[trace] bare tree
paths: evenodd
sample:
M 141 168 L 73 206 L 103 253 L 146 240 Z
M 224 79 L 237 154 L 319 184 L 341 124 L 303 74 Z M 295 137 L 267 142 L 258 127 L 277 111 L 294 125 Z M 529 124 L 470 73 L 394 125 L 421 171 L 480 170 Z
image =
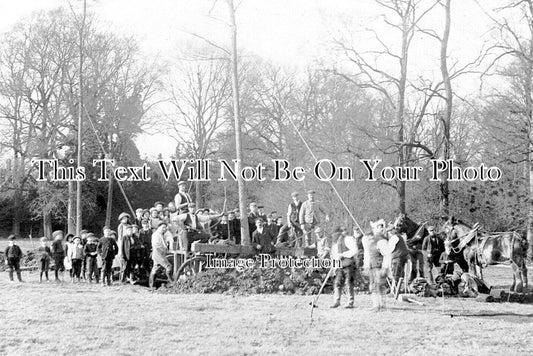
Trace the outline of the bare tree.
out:
M 197 159 L 207 159 L 215 153 L 214 139 L 221 128 L 227 123 L 228 107 L 230 99 L 230 82 L 228 61 L 215 58 L 204 58 L 204 60 L 192 62 L 184 60 L 181 61 L 175 71 L 172 71 L 167 81 L 166 89 L 170 97 L 170 102 L 175 110 L 170 116 L 168 123 L 171 134 L 183 149 Z M 199 206 L 204 206 L 204 198 L 200 181 L 195 181 L 196 201 Z

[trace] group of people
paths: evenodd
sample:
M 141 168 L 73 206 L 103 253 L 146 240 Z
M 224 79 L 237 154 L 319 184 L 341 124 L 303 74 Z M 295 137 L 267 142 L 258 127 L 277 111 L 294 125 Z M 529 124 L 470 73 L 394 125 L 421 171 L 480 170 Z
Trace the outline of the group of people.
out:
M 114 268 L 119 272 L 119 281 L 135 283 L 136 277 L 143 274 L 149 276 L 149 284 L 153 288 L 155 275 L 160 268 L 164 269 L 168 279 L 172 279 L 172 266 L 168 259 L 169 252 L 176 248 L 188 254 L 194 241 L 207 241 L 241 244 L 240 218 L 238 210 L 216 213 L 208 209 L 196 209 L 196 205 L 186 190 L 186 182 L 178 182 L 178 192 L 173 200 L 166 205 L 158 200 L 151 209 L 137 209 L 134 217 L 124 212 L 118 216 L 119 223 L 115 231 L 106 226 L 100 239 L 90 232 L 82 229 L 80 236 L 66 235 L 61 231 L 54 231 L 50 246 L 47 237 L 41 238 L 41 245 L 36 252 L 40 270 L 40 281 L 49 280 L 48 271 L 53 260 L 55 279 L 59 281 L 59 274 L 68 269 L 72 282 L 84 280 L 110 286 Z M 264 215 L 259 205 L 254 202 L 250 203 L 247 217 L 252 244 L 259 253 L 273 253 L 277 247 L 299 247 L 316 248 L 318 257 L 339 260 L 342 267 L 335 270 L 334 294 L 333 308 L 339 306 L 343 286 L 347 284 L 349 297 L 348 308 L 353 307 L 354 295 L 354 280 L 356 268 L 363 268 L 368 274 L 374 302 L 373 310 L 383 309 L 383 292 L 385 288 L 385 276 L 390 276 L 392 281 L 398 282 L 403 275 L 405 265 L 412 250 L 396 229 L 388 229 L 383 219 L 371 223 L 372 234 L 364 235 L 355 228 L 351 235 L 346 228 L 336 227 L 331 234 L 327 234 L 323 224 L 329 222 L 331 216 L 321 203 L 315 200 L 315 191 L 309 190 L 305 201 L 300 201 L 298 192 L 293 192 L 287 210 L 286 225 L 276 211 Z M 421 244 L 430 274 L 433 267 L 440 266 L 440 276 L 453 272 L 453 262 L 449 257 L 450 249 L 430 225 L 427 235 Z M 20 260 L 22 253 L 12 234 L 5 255 L 11 281 L 15 271 L 20 281 Z

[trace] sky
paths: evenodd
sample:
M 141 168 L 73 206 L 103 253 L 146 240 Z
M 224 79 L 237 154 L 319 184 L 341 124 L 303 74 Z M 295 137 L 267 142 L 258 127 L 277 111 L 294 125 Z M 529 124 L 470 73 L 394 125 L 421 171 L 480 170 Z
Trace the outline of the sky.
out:
M 393 48 L 398 45 L 385 26 L 380 26 L 383 10 L 370 0 L 233 0 L 239 5 L 237 13 L 238 39 L 240 48 L 280 64 L 301 67 L 312 65 L 319 61 L 326 63 L 335 61 L 338 56 L 332 45 L 333 38 L 345 38 L 349 32 L 356 47 L 363 48 L 372 42 L 365 28 L 371 27 L 380 32 Z M 208 38 L 219 46 L 228 47 L 229 33 L 225 0 L 87 0 L 89 11 L 95 12 L 106 29 L 122 34 L 133 35 L 139 40 L 142 50 L 150 57 L 171 58 L 181 46 L 190 41 L 201 41 L 192 34 Z M 452 29 L 450 41 L 450 61 L 466 62 L 476 57 L 482 44 L 490 38 L 489 28 L 493 25 L 476 0 L 452 0 Z M 8 31 L 17 22 L 37 10 L 49 10 L 61 6 L 68 8 L 68 0 L 0 0 L 0 33 Z M 426 36 L 419 34 L 412 47 L 411 60 L 415 65 L 417 73 L 428 77 L 440 75 L 434 61 L 439 59 L 438 44 Z M 167 159 L 174 151 L 175 141 L 164 134 L 143 135 L 136 140 L 142 156 L 154 158 L 159 152 Z M 438 28 L 443 25 L 442 11 L 433 11 L 421 25 Z M 491 9 L 501 5 L 502 0 L 480 0 L 484 9 L 492 14 Z M 474 88 L 479 84 L 473 76 L 461 84 L 466 88 Z M 81 8 L 82 0 L 70 0 L 76 12 Z

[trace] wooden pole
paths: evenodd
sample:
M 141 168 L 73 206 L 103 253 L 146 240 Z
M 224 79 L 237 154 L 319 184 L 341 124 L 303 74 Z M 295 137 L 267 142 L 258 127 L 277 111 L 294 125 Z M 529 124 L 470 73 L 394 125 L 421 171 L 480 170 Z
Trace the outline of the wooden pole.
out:
M 77 162 L 78 166 L 81 166 L 82 162 L 82 132 L 83 124 L 82 126 L 83 106 L 83 93 L 82 95 L 83 87 L 83 39 L 87 5 L 86 0 L 84 0 L 83 7 L 83 15 L 81 23 L 79 25 L 79 41 L 80 39 L 79 48 L 79 94 L 78 117 L 78 132 L 77 141 L 78 139 Z M 76 207 L 76 235 L 79 236 L 82 228 L 82 183 L 79 179 L 77 182 Z
M 241 245 L 250 245 L 251 243 L 249 232 L 248 221 L 246 211 L 246 195 L 244 187 L 244 182 L 241 176 L 242 158 L 241 133 L 240 111 L 239 98 L 238 67 L 237 36 L 237 30 L 235 16 L 235 9 L 233 0 L 227 0 L 227 3 L 229 12 L 231 32 L 231 42 L 232 48 L 231 52 L 232 74 L 233 109 L 235 131 L 236 151 L 236 158 L 237 162 L 236 167 L 238 188 L 241 232 Z

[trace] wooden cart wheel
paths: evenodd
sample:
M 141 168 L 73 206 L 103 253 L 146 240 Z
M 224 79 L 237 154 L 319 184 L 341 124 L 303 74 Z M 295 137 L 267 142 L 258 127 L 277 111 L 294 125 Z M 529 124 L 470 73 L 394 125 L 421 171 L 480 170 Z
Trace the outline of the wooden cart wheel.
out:
M 206 258 L 203 256 L 196 256 L 192 258 L 185 261 L 179 268 L 177 272 L 176 281 L 183 277 L 187 278 L 195 276 L 203 270 L 205 266 L 206 262 Z

